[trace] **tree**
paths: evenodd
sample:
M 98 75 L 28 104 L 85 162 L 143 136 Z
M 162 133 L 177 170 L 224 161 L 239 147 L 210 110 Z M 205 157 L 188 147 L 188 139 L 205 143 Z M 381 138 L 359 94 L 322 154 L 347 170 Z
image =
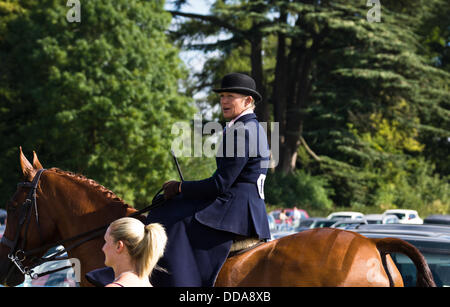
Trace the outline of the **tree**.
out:
M 206 63 L 205 73 L 197 76 L 200 87 L 209 87 L 217 84 L 224 72 L 232 70 L 247 72 L 255 78 L 267 101 L 259 107 L 258 116 L 261 121 L 273 120 L 280 123 L 280 161 L 276 171 L 288 174 L 298 167 L 307 167 L 310 172 L 327 176 L 335 191 L 335 203 L 345 205 L 353 203 L 373 203 L 375 173 L 366 167 L 392 154 L 387 148 L 382 155 L 372 149 L 362 137 L 365 132 L 375 136 L 379 133 L 371 118 L 385 120 L 402 132 L 417 131 L 409 140 L 425 146 L 422 150 L 411 151 L 404 147 L 399 154 L 405 157 L 427 155 L 435 161 L 444 154 L 435 155 L 429 149 L 442 148 L 443 143 L 447 144 L 450 129 L 448 111 L 449 92 L 448 85 L 449 73 L 432 64 L 429 57 L 423 54 L 420 30 L 425 21 L 432 20 L 437 8 L 445 4 L 442 0 L 383 3 L 381 22 L 368 22 L 366 17 L 369 9 L 364 1 L 357 5 L 352 1 L 278 1 L 274 0 L 232 1 L 219 0 L 214 2 L 210 15 L 189 14 L 176 11 L 170 12 L 175 16 L 187 18 L 173 34 L 184 43 L 185 47 L 204 51 L 219 50 L 222 55 Z M 196 43 L 202 39 L 212 35 L 222 38 L 213 43 Z M 306 153 L 314 160 L 307 163 L 298 157 Z M 444 169 L 436 168 L 435 173 L 445 174 Z M 355 128 L 359 133 L 352 133 Z
M 149 203 L 162 182 L 176 175 L 169 152 L 171 139 L 167 137 L 174 122 L 190 118 L 193 113 L 193 107 L 190 99 L 180 93 L 177 83 L 186 76 L 178 56 L 178 50 L 167 39 L 166 32 L 172 16 L 163 10 L 163 1 L 139 1 L 117 0 L 105 2 L 95 1 L 81 1 L 81 22 L 68 22 L 66 15 L 69 8 L 57 1 L 36 1 L 20 1 L 23 10 L 16 18 L 12 18 L 3 25 L 0 40 L 0 61 L 2 65 L 2 76 L 0 82 L 0 100 L 1 112 L 2 156 L 1 164 L 3 181 L 10 183 L 11 179 L 17 177 L 17 156 L 19 144 L 28 152 L 36 150 L 45 167 L 55 166 L 84 174 L 111 189 L 131 204 L 142 206 Z M 2 185 L 2 195 L 8 195 L 14 186 Z

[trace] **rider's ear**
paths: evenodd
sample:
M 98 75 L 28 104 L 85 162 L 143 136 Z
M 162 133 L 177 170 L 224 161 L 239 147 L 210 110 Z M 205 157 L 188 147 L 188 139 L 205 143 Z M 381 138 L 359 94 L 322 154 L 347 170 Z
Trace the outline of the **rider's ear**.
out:
M 32 181 L 37 171 L 38 170 L 35 170 L 31 164 L 27 159 L 23 153 L 22 150 L 21 146 L 20 148 L 20 163 L 23 174 L 25 179 L 29 181 Z
M 38 159 L 37 155 L 35 151 L 33 151 L 33 168 L 36 170 L 43 169 L 43 167 Z

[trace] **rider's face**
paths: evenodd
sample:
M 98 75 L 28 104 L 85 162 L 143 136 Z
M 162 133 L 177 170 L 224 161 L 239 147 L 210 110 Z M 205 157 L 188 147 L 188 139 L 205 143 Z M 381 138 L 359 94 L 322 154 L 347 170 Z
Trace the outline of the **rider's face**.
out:
M 220 95 L 220 101 L 224 118 L 227 119 L 232 119 L 239 115 L 250 107 L 251 101 L 251 97 L 247 96 L 241 94 L 228 92 L 221 92 Z

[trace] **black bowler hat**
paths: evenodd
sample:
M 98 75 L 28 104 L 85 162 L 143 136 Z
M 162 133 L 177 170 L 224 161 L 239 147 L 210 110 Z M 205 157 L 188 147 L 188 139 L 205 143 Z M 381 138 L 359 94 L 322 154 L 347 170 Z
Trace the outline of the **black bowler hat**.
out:
M 237 73 L 230 73 L 223 77 L 221 84 L 221 88 L 212 90 L 217 93 L 224 92 L 230 92 L 243 94 L 251 96 L 255 99 L 256 102 L 262 100 L 262 96 L 256 91 L 256 85 L 254 80 L 249 76 L 245 74 Z

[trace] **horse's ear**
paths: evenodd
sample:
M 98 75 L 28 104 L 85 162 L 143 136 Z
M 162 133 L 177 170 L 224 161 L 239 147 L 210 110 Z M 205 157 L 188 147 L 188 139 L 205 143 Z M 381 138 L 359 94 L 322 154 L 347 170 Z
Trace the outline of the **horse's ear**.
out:
M 33 151 L 33 167 L 36 171 L 37 170 L 43 169 L 43 167 L 38 159 L 37 155 L 35 151 Z
M 37 171 L 35 170 L 31 164 L 27 159 L 23 153 L 22 150 L 21 146 L 20 149 L 20 163 L 25 180 L 26 179 L 30 181 L 33 179 Z

